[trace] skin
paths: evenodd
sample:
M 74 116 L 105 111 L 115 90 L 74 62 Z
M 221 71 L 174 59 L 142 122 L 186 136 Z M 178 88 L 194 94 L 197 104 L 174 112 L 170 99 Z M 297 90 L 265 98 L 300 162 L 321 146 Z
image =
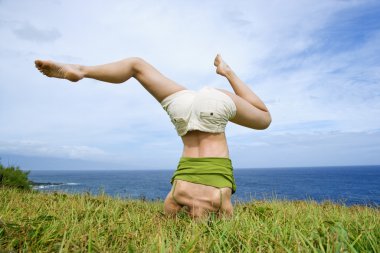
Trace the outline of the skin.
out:
M 37 69 L 43 74 L 49 77 L 66 79 L 75 82 L 79 81 L 84 78 L 90 78 L 110 83 L 122 83 L 133 77 L 159 102 L 168 96 L 176 92 L 187 88 L 167 78 L 147 62 L 140 58 L 134 57 L 107 64 L 95 66 L 85 66 L 73 64 L 65 64 L 47 60 L 36 60 L 35 63 Z M 233 213 L 233 207 L 231 201 L 231 188 L 223 188 L 219 189 L 214 187 L 191 183 L 186 181 L 176 180 L 174 193 L 172 188 L 165 199 L 164 206 L 165 213 L 169 216 L 173 216 L 184 207 L 192 218 L 201 218 L 206 216 L 210 212 L 218 212 L 220 216 L 231 216 Z M 233 89 L 234 93 L 221 89 L 219 90 L 231 97 L 236 106 L 237 110 L 235 117 L 230 121 L 239 125 L 254 129 L 265 129 L 271 124 L 271 116 L 266 106 L 261 100 L 234 72 L 223 60 L 218 54 L 213 62 L 216 68 L 216 73 L 226 78 Z M 185 135 L 181 137 L 184 145 L 182 155 L 184 157 L 229 157 L 229 152 L 225 133 L 208 133 L 195 130 L 196 131 L 190 131 Z M 220 206 L 220 194 L 222 194 L 222 206 Z M 174 202 L 173 195 L 176 200 Z

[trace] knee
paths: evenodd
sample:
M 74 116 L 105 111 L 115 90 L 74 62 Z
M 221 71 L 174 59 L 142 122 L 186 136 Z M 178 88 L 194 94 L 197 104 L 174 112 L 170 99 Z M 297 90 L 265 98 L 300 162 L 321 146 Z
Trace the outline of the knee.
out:
M 264 122 L 265 120 L 265 128 L 262 129 L 267 129 L 270 125 L 272 121 L 272 118 L 270 113 L 268 111 L 266 115 Z
M 272 121 L 272 120 L 271 116 L 269 112 L 264 112 L 260 119 L 261 120 L 256 120 L 251 123 L 255 125 L 253 128 L 257 130 L 263 130 L 267 129 L 270 125 Z
M 129 60 L 132 62 L 133 69 L 135 73 L 141 73 L 144 69 L 146 65 L 147 67 L 147 62 L 143 59 L 139 57 L 134 57 L 126 59 Z

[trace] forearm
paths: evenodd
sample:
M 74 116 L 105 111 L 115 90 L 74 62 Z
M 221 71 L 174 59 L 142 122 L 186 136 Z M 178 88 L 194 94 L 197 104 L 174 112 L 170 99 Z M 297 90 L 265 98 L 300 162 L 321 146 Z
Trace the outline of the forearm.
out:
M 236 95 L 240 96 L 242 98 L 257 108 L 263 111 L 268 112 L 270 111 L 268 109 L 262 101 L 245 83 L 231 70 L 232 71 L 228 71 L 225 76 L 231 85 Z

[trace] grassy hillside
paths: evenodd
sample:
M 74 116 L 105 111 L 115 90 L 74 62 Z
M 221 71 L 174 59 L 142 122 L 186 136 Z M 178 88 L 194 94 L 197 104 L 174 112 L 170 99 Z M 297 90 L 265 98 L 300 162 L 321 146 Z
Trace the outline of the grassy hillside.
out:
M 163 202 L 147 202 L 140 200 L 129 200 L 117 199 L 106 196 L 70 195 L 59 193 L 50 194 L 24 191 L 13 189 L 0 188 L 0 247 L 0 251 L 31 252 L 314 252 L 380 252 L 380 209 L 356 206 L 348 207 L 326 203 L 318 204 L 314 202 L 289 202 L 274 200 L 260 201 L 236 205 L 234 218 L 227 220 L 218 220 L 212 217 L 202 221 L 193 221 L 183 213 L 176 218 L 168 219 L 162 215 Z

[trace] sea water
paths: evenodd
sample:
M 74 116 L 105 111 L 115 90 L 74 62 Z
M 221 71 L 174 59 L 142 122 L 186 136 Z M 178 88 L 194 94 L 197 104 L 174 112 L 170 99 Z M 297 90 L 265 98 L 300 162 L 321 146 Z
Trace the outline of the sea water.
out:
M 235 169 L 234 173 L 238 191 L 233 195 L 233 201 L 247 201 L 259 199 L 314 200 L 319 202 L 324 201 L 330 201 L 348 205 L 358 204 L 376 206 L 380 206 L 380 166 L 342 166 L 338 167 L 273 168 L 263 169 Z M 164 199 L 171 188 L 170 181 L 173 171 L 163 170 L 98 170 L 94 171 L 84 170 L 77 171 L 69 170 L 64 171 L 50 170 L 32 170 L 29 176 L 30 181 L 44 183 L 51 183 L 47 185 L 34 186 L 41 191 L 57 191 L 71 193 L 80 193 L 87 192 L 93 194 L 99 194 L 104 193 L 115 197 L 126 198 L 138 198 L 151 200 L 158 199 Z

